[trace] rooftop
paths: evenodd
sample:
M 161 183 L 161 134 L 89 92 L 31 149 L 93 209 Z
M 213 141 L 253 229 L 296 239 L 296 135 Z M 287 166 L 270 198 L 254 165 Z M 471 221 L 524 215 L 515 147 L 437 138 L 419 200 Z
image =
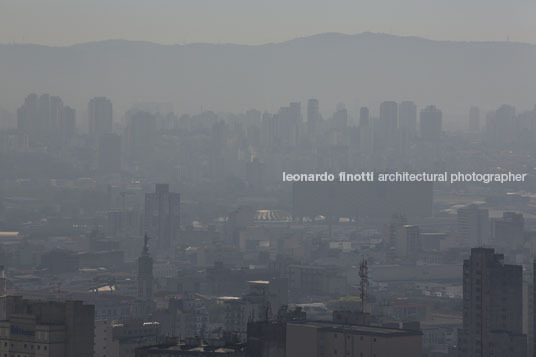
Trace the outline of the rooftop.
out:
M 391 328 L 371 326 L 351 325 L 346 325 L 325 321 L 305 321 L 303 322 L 289 322 L 288 325 L 303 325 L 317 328 L 326 331 L 340 332 L 342 333 L 362 335 L 367 335 L 383 337 L 392 337 L 415 336 L 423 335 L 421 331 L 410 330 Z

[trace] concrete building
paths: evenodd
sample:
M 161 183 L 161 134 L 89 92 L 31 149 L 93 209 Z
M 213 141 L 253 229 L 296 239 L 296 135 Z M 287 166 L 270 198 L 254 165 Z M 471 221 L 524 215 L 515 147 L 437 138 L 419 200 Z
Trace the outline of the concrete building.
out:
M 476 247 L 489 243 L 489 213 L 487 209 L 482 209 L 475 205 L 470 205 L 457 209 L 457 231 L 459 240 L 462 245 L 468 247 Z
M 93 357 L 94 347 L 94 305 L 85 305 L 80 301 L 50 301 L 28 300 L 18 296 L 1 296 L 0 323 L 0 356 L 34 356 L 67 357 Z
M 294 102 L 295 103 L 290 103 L 288 107 L 281 107 L 278 113 L 276 126 L 277 130 L 276 142 L 280 145 L 289 146 L 294 147 L 297 143 L 299 130 L 299 126 L 301 122 L 301 104 Z
M 399 104 L 399 127 L 402 135 L 407 140 L 415 138 L 417 134 L 417 108 L 414 102 L 409 101 L 405 101 Z
M 225 331 L 239 335 L 241 340 L 245 341 L 247 334 L 247 330 L 248 322 L 263 321 L 270 321 L 277 313 L 282 305 L 287 305 L 288 293 L 288 283 L 286 279 L 275 279 L 272 281 L 266 281 L 262 280 L 252 281 L 248 281 L 248 292 L 239 298 L 235 297 L 226 297 L 220 298 L 224 301 L 225 309 L 225 321 L 224 325 Z
M 383 150 L 387 148 L 396 148 L 399 140 L 398 135 L 398 104 L 393 101 L 387 101 L 381 103 L 380 108 L 380 115 L 377 127 L 376 126 L 377 136 L 378 139 L 376 143 L 377 145 L 376 149 Z
M 169 192 L 169 184 L 157 184 L 154 193 L 149 193 L 145 194 L 144 223 L 144 231 L 151 237 L 157 239 L 157 243 L 160 250 L 169 250 L 175 243 L 177 239 L 180 227 L 180 194 Z
M 358 130 L 358 146 L 360 154 L 366 156 L 371 154 L 373 149 L 373 126 L 370 120 L 369 113 L 369 109 L 366 107 L 360 107 L 360 114 Z
M 523 214 L 514 212 L 503 212 L 503 218 L 496 218 L 492 219 L 492 234 L 491 234 L 494 246 L 499 247 L 504 250 L 511 249 L 522 249 L 524 245 L 524 219 Z
M 442 126 L 442 112 L 434 106 L 430 105 L 420 112 L 420 135 L 423 140 L 430 141 L 437 141 L 441 138 Z
M 260 321 L 258 322 L 249 322 L 247 328 L 247 346 L 249 356 L 264 357 L 286 357 L 286 322 L 276 321 Z
M 469 259 L 464 261 L 463 270 L 463 327 L 458 334 L 459 357 L 494 356 L 526 356 L 527 346 L 527 337 L 522 332 L 523 319 L 522 314 L 522 266 L 503 264 L 504 256 L 489 248 L 473 248 Z
M 415 260 L 420 252 L 421 251 L 421 247 L 420 230 L 418 226 L 412 225 L 404 225 L 398 230 L 397 237 L 396 245 L 397 251 L 397 255 L 402 258 L 410 259 Z
M 96 140 L 102 135 L 107 134 L 112 132 L 113 124 L 113 115 L 112 102 L 108 99 L 104 97 L 95 97 L 89 101 L 88 106 L 89 130 L 90 136 Z
M 113 321 L 107 320 L 96 320 L 95 323 L 95 338 L 94 357 L 113 357 L 118 355 L 118 351 L 114 351 L 113 336 Z
M 135 357 L 135 349 L 146 346 L 152 346 L 159 343 L 160 329 L 160 324 L 157 322 L 144 322 L 140 320 L 127 320 L 123 322 L 114 322 L 106 321 L 96 321 L 95 336 L 95 353 L 94 357 Z
M 354 357 L 421 357 L 422 339 L 422 332 L 418 331 L 378 327 L 343 325 L 330 322 L 306 321 L 308 322 L 288 322 L 286 330 L 286 357 L 314 357 L 318 356 L 331 357 L 345 356 Z
M 307 107 L 307 121 L 308 133 L 310 137 L 314 137 L 317 131 L 320 124 L 321 116 L 319 110 L 319 101 L 313 98 L 308 100 Z

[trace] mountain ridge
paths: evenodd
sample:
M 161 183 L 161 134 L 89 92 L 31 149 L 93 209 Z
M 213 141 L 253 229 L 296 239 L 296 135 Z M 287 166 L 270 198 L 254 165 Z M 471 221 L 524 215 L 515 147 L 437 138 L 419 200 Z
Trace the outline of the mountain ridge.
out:
M 432 39 L 420 36 L 406 35 L 397 35 L 379 32 L 372 32 L 366 31 L 358 33 L 351 34 L 336 32 L 325 32 L 308 35 L 277 42 L 269 42 L 257 44 L 244 44 L 229 42 L 222 43 L 206 42 L 196 42 L 181 44 L 177 43 L 171 44 L 165 44 L 152 41 L 142 40 L 133 40 L 118 38 L 90 41 L 77 43 L 66 45 L 49 45 L 30 43 L 0 43 L 0 46 L 31 46 L 51 48 L 67 48 L 84 46 L 88 45 L 120 43 L 142 44 L 166 47 L 196 46 L 200 45 L 219 46 L 254 47 L 258 47 L 283 44 L 312 39 L 317 39 L 332 36 L 344 38 L 355 38 L 365 36 L 371 36 L 400 39 L 417 40 L 441 43 L 476 44 L 512 44 L 532 46 L 536 46 L 536 44 L 526 42 L 514 41 L 494 41 L 442 40 Z
M 305 111 L 305 101 L 312 97 L 319 98 L 324 115 L 331 115 L 339 101 L 345 103 L 352 114 L 361 106 L 369 106 L 374 114 L 382 100 L 414 100 L 421 108 L 432 103 L 444 110 L 447 122 L 452 116 L 465 116 L 470 105 L 477 105 L 488 111 L 504 103 L 516 105 L 520 110 L 532 108 L 536 91 L 536 72 L 532 69 L 536 60 L 536 45 L 513 42 L 472 42 L 438 41 L 412 36 L 399 36 L 366 32 L 354 35 L 326 33 L 303 37 L 283 42 L 257 45 L 209 44 L 165 45 L 142 41 L 110 40 L 60 47 L 8 44 L 0 45 L 0 105 L 14 113 L 30 92 L 60 95 L 65 103 L 78 109 L 79 120 L 84 121 L 88 100 L 95 96 L 108 96 L 113 101 L 117 117 L 136 102 L 166 102 L 171 104 L 177 113 L 196 112 L 201 106 L 218 111 L 241 111 L 251 108 L 273 111 L 291 101 L 301 101 Z

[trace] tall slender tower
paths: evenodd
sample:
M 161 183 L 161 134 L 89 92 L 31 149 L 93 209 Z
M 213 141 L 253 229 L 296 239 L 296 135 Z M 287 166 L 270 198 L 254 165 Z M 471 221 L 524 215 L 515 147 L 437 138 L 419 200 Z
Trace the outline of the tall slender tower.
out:
M 138 274 L 137 278 L 138 288 L 138 298 L 145 301 L 152 300 L 153 296 L 153 260 L 149 253 L 148 245 L 149 237 L 145 234 L 144 241 L 144 245 L 141 256 L 138 259 Z

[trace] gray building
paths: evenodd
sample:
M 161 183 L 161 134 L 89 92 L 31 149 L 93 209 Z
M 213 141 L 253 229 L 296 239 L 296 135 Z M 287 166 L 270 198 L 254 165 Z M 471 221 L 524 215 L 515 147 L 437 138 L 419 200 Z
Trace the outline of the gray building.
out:
M 480 246 L 489 243 L 489 227 L 490 223 L 489 218 L 489 210 L 481 208 L 476 205 L 471 205 L 457 209 L 457 232 L 459 241 L 463 246 L 472 247 Z
M 113 115 L 112 102 L 108 99 L 104 97 L 97 97 L 90 100 L 88 104 L 89 132 L 90 136 L 94 138 L 99 138 L 101 135 L 113 132 L 112 131 L 113 119 Z
M 1 306 L 0 337 L 0 356 L 40 356 L 63 357 L 93 357 L 94 345 L 94 322 L 95 310 L 93 305 L 85 305 L 80 301 L 44 301 L 23 299 L 19 296 L 3 296 L 0 301 Z
M 458 334 L 459 357 L 494 356 L 526 356 L 527 344 L 527 337 L 522 332 L 522 266 L 504 264 L 504 255 L 495 253 L 494 249 L 488 248 L 473 248 L 469 259 L 465 260 L 463 266 L 463 327 Z
M 442 112 L 434 106 L 430 105 L 420 112 L 420 135 L 423 140 L 430 141 L 436 141 L 441 138 L 442 126 Z
M 159 249 L 166 250 L 173 246 L 177 239 L 180 227 L 180 194 L 169 192 L 169 184 L 157 184 L 154 193 L 149 193 L 145 194 L 144 227 L 144 231 L 152 238 L 156 238 Z

